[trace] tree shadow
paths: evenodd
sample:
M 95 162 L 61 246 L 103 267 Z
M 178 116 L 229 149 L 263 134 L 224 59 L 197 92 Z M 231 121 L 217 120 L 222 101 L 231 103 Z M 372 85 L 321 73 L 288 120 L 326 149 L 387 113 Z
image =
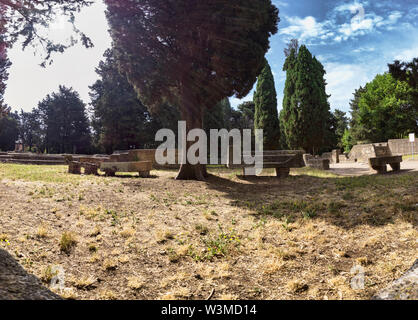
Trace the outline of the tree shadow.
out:
M 0 248 L 0 300 L 58 300 L 62 299 L 60 296 L 52 292 L 42 285 L 41 281 L 35 276 L 29 273 L 6 251 Z
M 250 177 L 238 176 L 234 179 L 230 179 L 217 175 L 210 175 L 207 181 L 207 186 L 211 189 L 219 191 L 231 200 L 231 205 L 251 211 L 252 215 L 261 218 L 269 216 L 280 220 L 285 219 L 291 220 L 304 219 L 321 219 L 343 228 L 348 229 L 361 225 L 380 226 L 393 223 L 397 217 L 401 217 L 405 220 L 417 226 L 416 204 L 410 203 L 403 204 L 401 199 L 386 203 L 387 207 L 381 205 L 380 201 L 387 200 L 391 187 L 396 188 L 392 179 L 395 176 L 402 176 L 409 174 L 418 179 L 418 173 L 407 170 L 402 170 L 398 172 L 390 172 L 384 175 L 375 174 L 355 177 L 317 177 L 304 174 L 293 176 L 283 179 L 271 176 L 262 176 Z M 379 198 L 361 199 L 360 195 L 371 194 L 371 191 L 385 195 Z M 403 182 L 397 182 L 401 187 Z

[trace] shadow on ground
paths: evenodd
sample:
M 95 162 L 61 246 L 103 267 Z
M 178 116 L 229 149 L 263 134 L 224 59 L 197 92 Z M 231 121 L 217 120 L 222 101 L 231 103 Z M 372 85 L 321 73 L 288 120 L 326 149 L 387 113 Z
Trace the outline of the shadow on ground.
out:
M 394 222 L 399 216 L 416 226 L 418 218 L 416 214 L 417 204 L 413 199 L 408 202 L 403 199 L 403 195 L 414 194 L 418 191 L 418 173 L 406 170 L 400 172 L 381 175 L 375 174 L 371 175 L 354 177 L 317 177 L 303 174 L 283 179 L 271 176 L 264 176 L 250 177 L 238 176 L 233 180 L 212 174 L 207 181 L 208 187 L 221 192 L 230 199 L 232 205 L 251 210 L 255 216 L 261 217 L 271 216 L 278 219 L 294 220 L 307 218 L 312 219 L 323 219 L 345 229 L 349 229 L 361 225 L 381 226 Z M 402 195 L 395 192 L 398 187 L 404 189 Z
M 59 300 L 61 298 L 43 286 L 38 278 L 31 274 L 27 273 L 25 269 L 6 251 L 0 248 L 0 300 Z

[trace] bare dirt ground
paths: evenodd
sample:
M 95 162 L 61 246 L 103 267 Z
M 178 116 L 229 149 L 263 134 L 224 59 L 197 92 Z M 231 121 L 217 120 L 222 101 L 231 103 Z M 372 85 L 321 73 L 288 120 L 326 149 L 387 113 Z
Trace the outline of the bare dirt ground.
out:
M 305 169 L 292 171 L 292 176 L 286 179 L 278 179 L 272 176 L 246 179 L 229 170 L 213 169 L 207 182 L 174 181 L 174 171 L 153 171 L 151 180 L 128 176 L 110 178 L 67 175 L 65 166 L 47 167 L 0 164 L 0 249 L 5 250 L 30 273 L 36 275 L 48 288 L 57 266 L 62 268 L 65 290 L 54 290 L 65 298 L 80 299 L 205 299 L 213 292 L 213 299 L 368 299 L 410 268 L 417 257 L 418 172 L 407 171 L 383 176 L 341 177 L 331 173 Z M 355 275 L 353 266 L 359 266 L 364 271 L 365 287 L 362 291 L 351 289 L 350 282 Z

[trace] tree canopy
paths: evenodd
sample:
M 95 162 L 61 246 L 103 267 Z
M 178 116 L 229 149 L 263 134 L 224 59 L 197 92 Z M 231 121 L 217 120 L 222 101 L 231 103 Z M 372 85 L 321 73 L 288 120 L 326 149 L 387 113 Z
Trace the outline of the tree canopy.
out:
M 51 55 L 55 52 L 62 52 L 66 49 L 81 41 L 84 46 L 89 47 L 93 46 L 91 40 L 81 31 L 76 27 L 74 14 L 79 11 L 84 7 L 93 3 L 93 1 L 83 0 L 0 0 L 0 117 L 10 110 L 4 104 L 3 97 L 6 86 L 6 81 L 8 77 L 7 71 L 11 64 L 7 57 L 7 48 L 12 47 L 21 38 L 23 50 L 30 45 L 37 47 L 41 47 L 45 55 L 41 64 L 43 66 L 52 62 Z M 55 42 L 43 35 L 39 30 L 46 27 L 59 15 L 68 17 L 68 21 L 73 25 L 73 30 L 76 36 L 71 38 L 68 43 L 63 43 Z
M 43 122 L 45 133 L 45 148 L 48 153 L 90 153 L 90 131 L 88 119 L 86 114 L 85 105 L 80 98 L 78 93 L 69 88 L 60 85 L 58 93 L 53 93 L 40 102 L 38 108 Z
M 278 10 L 270 0 L 163 0 L 151 0 L 145 1 L 127 0 L 122 2 L 117 0 L 105 0 L 107 7 L 107 15 L 120 69 L 127 77 L 138 93 L 142 102 L 151 109 L 165 101 L 169 101 L 173 105 L 179 106 L 182 119 L 187 121 L 188 129 L 202 128 L 203 111 L 207 108 L 211 108 L 224 98 L 231 96 L 243 97 L 248 94 L 264 66 L 264 56 L 269 48 L 269 37 L 277 32 L 277 25 L 279 21 Z M 179 172 L 178 179 L 204 179 L 204 171 L 201 165 L 193 166 L 185 164 Z
M 153 146 L 156 131 L 162 128 L 168 128 L 173 129 L 177 127 L 178 114 L 177 109 L 166 104 L 159 107 L 158 117 L 153 117 L 139 99 L 133 87 L 127 80 L 125 76 L 120 74 L 116 65 L 112 50 L 107 50 L 105 54 L 105 60 L 100 62 L 99 66 L 96 71 L 100 78 L 90 88 L 90 95 L 92 100 L 93 118 L 92 124 L 94 129 L 94 139 L 95 145 L 100 152 L 111 153 L 116 150 L 126 150 L 132 148 L 143 148 Z
M 365 129 L 366 137 L 370 142 L 384 142 L 390 139 L 397 138 L 404 138 L 408 133 L 417 131 L 418 115 L 418 107 L 412 97 L 414 89 L 409 86 L 407 82 L 395 80 L 392 75 L 387 73 L 382 75 L 377 75 L 374 80 L 366 85 L 364 92 L 360 95 L 359 104 L 359 109 L 357 119 L 358 123 Z

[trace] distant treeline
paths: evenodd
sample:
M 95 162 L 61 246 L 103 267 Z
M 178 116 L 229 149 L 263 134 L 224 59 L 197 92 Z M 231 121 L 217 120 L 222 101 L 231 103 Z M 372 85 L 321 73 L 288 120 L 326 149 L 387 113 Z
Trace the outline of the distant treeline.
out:
M 259 77 L 253 101 L 244 102 L 235 109 L 231 107 L 229 99 L 225 99 L 204 114 L 203 129 L 265 129 L 264 148 L 279 149 L 304 149 L 313 153 L 321 153 L 337 148 L 349 151 L 354 144 L 365 142 L 381 142 L 393 138 L 402 138 L 411 132 L 417 132 L 418 115 L 417 58 L 409 63 L 396 62 L 389 66 L 389 72 L 376 77 L 372 82 L 357 90 L 351 103 L 351 119 L 343 112 L 337 109 L 331 113 L 326 93 L 323 66 L 304 46 L 299 47 L 297 41 L 293 41 L 286 50 L 287 57 L 284 68 L 287 74 L 282 113 L 277 114 L 277 101 L 273 75 L 267 61 L 264 69 Z M 43 153 L 75 153 L 84 154 L 105 153 L 136 148 L 156 148 L 155 135 L 160 128 L 168 128 L 176 132 L 180 116 L 177 107 L 164 102 L 151 113 L 140 101 L 136 92 L 126 78 L 119 73 L 112 50 L 107 50 L 96 71 L 100 78 L 90 88 L 91 104 L 87 105 L 81 100 L 79 94 L 71 88 L 60 86 L 58 91 L 47 96 L 30 112 L 10 113 L 0 119 L 0 151 L 14 150 L 16 140 L 21 140 L 27 151 Z

